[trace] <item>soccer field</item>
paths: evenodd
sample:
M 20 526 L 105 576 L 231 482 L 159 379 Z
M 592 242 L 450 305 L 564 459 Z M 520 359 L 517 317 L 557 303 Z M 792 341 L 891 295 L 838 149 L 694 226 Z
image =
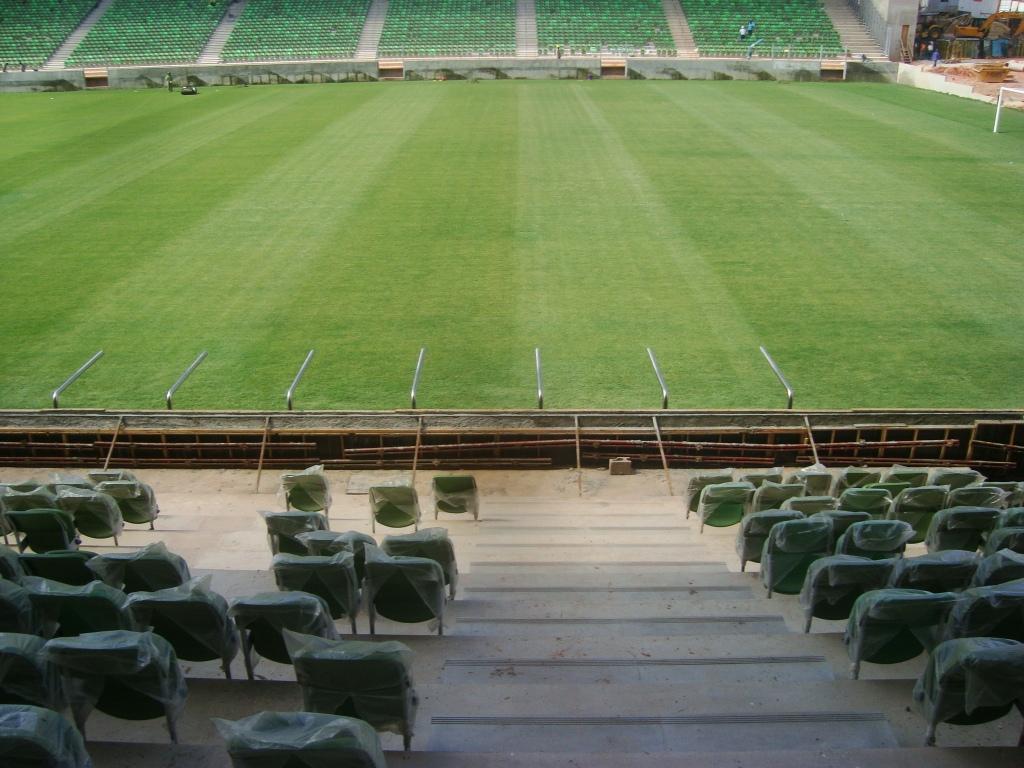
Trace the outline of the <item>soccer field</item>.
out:
M 62 407 L 163 408 L 163 393 L 201 349 L 210 355 L 176 396 L 176 408 L 282 408 L 284 391 L 309 348 L 317 354 L 297 394 L 297 408 L 404 408 L 419 347 L 429 347 L 418 402 L 423 408 L 514 408 L 534 405 L 533 347 L 542 348 L 548 408 L 658 407 L 661 396 L 643 347 L 655 348 L 677 407 L 782 407 L 785 396 L 757 349 L 763 343 L 791 378 L 799 407 L 1020 407 L 1024 393 L 1024 316 L 1020 206 L 1024 196 L 1024 114 L 1010 112 L 995 136 L 990 105 L 877 83 L 631 82 L 455 82 L 204 89 L 197 99 L 161 91 L 7 95 L 0 97 L 0 244 L 3 268 L 0 408 L 47 407 L 50 391 L 98 348 L 106 356 L 62 397 Z

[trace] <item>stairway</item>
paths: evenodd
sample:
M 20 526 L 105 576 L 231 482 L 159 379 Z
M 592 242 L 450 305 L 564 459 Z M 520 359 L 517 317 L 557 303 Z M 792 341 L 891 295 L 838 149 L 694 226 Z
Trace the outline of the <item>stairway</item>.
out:
M 223 49 L 246 5 L 248 0 L 234 0 L 229 6 L 217 27 L 211 35 L 198 59 L 198 64 L 215 64 L 220 63 Z
M 388 6 L 388 0 L 373 0 L 367 14 L 366 20 L 358 42 L 355 54 L 356 59 L 372 60 L 377 58 L 377 53 L 380 39 L 386 18 Z
M 420 701 L 411 753 L 401 753 L 401 736 L 381 733 L 389 764 L 415 768 L 682 768 L 725 764 L 734 768 L 896 768 L 911 764 L 938 768 L 1018 768 L 1018 715 L 985 726 L 939 728 L 940 748 L 919 749 L 925 724 L 913 709 L 911 693 L 925 657 L 892 666 L 865 665 L 861 680 L 850 680 L 841 622 L 815 620 L 811 634 L 802 633 L 802 612 L 795 596 L 765 597 L 756 572 L 740 573 L 733 550 L 736 528 L 704 528 L 686 515 L 681 497 L 668 495 L 660 472 L 617 478 L 594 469 L 584 472 L 579 498 L 574 472 L 551 470 L 540 472 L 475 472 L 483 492 L 479 522 L 451 514 L 432 520 L 429 471 L 418 474 L 424 526 L 445 527 L 454 542 L 461 573 L 456 600 L 449 603 L 443 638 L 425 624 L 405 625 L 378 618 L 379 639 L 400 640 L 414 651 L 414 679 Z M 275 589 L 260 510 L 274 507 L 272 487 L 254 495 L 251 472 L 139 470 L 140 479 L 153 485 L 163 512 L 153 532 L 137 526 L 124 530 L 120 551 L 159 540 L 188 560 L 194 576 L 211 575 L 213 588 L 229 599 Z M 161 720 L 125 723 L 96 712 L 88 718 L 89 750 L 97 768 L 156 765 L 166 768 L 227 768 L 231 765 L 210 717 L 238 719 L 262 710 L 297 710 L 303 702 L 291 666 L 260 660 L 255 681 L 246 681 L 237 657 L 232 681 L 223 679 L 216 661 L 183 663 L 190 693 L 178 726 L 180 744 L 170 745 Z M 366 494 L 345 493 L 346 472 L 332 472 L 331 530 L 369 530 Z M 82 549 L 113 552 L 110 542 L 87 540 Z M 673 470 L 675 488 L 685 488 L 689 472 Z M 32 473 L 21 469 L 6 471 L 3 479 L 18 480 Z M 360 632 L 367 632 L 366 614 L 356 617 Z M 406 532 L 378 528 L 376 536 Z
M 860 19 L 851 8 L 846 0 L 822 0 L 824 9 L 829 16 L 840 37 L 843 47 L 849 51 L 851 58 L 856 59 L 866 57 L 868 61 L 889 61 L 888 57 Z
M 536 13 L 534 0 L 517 0 L 516 7 L 516 55 L 522 57 L 536 57 L 538 53 L 538 46 Z
M 75 49 L 95 24 L 104 14 L 114 0 L 100 0 L 92 10 L 43 65 L 42 70 L 60 70 L 65 68 L 65 63 Z
M 662 0 L 662 4 L 669 28 L 675 42 L 678 57 L 686 59 L 699 59 L 699 53 L 684 13 L 678 0 Z

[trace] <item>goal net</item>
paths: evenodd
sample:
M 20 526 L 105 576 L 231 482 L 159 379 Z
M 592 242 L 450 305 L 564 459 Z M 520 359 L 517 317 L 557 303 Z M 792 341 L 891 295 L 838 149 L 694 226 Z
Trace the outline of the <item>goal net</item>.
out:
M 1018 109 L 1024 109 L 1024 88 L 1004 86 L 1000 88 L 993 130 L 994 133 L 998 133 L 1001 114 L 1004 107 L 1011 106 Z

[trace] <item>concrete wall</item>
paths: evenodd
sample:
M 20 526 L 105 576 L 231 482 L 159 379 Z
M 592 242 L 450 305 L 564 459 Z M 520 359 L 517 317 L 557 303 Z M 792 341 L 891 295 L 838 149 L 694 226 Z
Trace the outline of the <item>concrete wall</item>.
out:
M 876 40 L 892 61 L 898 61 L 900 57 L 900 38 L 901 30 L 904 25 L 909 26 L 908 45 L 912 47 L 919 9 L 918 0 L 848 0 L 851 7 L 860 17 Z
M 376 80 L 378 75 L 376 61 L 331 61 L 323 62 L 267 64 L 171 65 L 160 67 L 126 67 L 109 69 L 109 88 L 164 88 L 163 75 L 170 72 L 177 87 L 187 82 L 200 86 L 357 82 Z M 475 59 L 438 59 L 406 60 L 405 75 L 407 80 L 460 79 L 584 79 L 601 77 L 600 59 L 596 57 L 577 57 L 556 59 L 482 58 Z M 690 60 L 670 58 L 638 57 L 627 60 L 631 79 L 722 80 L 819 80 L 820 76 L 817 60 L 752 59 Z M 77 90 L 86 87 L 81 70 L 68 70 L 61 72 L 0 73 L 0 91 L 42 91 Z M 895 82 L 896 65 L 850 63 L 848 79 Z

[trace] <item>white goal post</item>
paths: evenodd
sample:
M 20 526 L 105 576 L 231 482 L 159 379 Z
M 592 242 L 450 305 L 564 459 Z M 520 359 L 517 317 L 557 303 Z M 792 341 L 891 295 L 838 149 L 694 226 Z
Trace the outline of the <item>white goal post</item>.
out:
M 1018 99 L 1024 101 L 1024 88 L 1004 86 L 1000 87 L 994 124 L 993 129 L 993 133 L 998 133 L 1000 118 L 1004 103 L 1004 94 L 1015 94 Z

